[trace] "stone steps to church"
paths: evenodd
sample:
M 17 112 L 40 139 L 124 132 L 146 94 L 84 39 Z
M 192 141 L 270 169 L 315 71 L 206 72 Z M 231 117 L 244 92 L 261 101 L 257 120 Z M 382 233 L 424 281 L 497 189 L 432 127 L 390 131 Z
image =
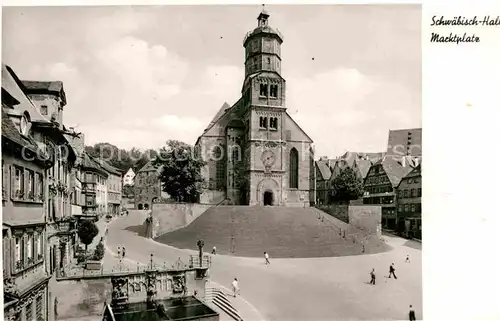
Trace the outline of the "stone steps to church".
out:
M 319 219 L 317 210 L 312 208 L 269 207 L 253 206 L 218 206 L 210 209 L 186 227 L 160 236 L 157 240 L 176 247 L 196 250 L 196 239 L 203 239 L 207 252 L 215 245 L 219 254 L 254 257 L 262 257 L 263 250 L 272 253 L 272 257 L 315 257 L 357 255 L 362 254 L 362 245 L 349 237 L 344 238 L 339 231 L 339 223 L 334 220 L 329 221 Z M 370 252 L 377 251 L 377 248 L 370 248 Z

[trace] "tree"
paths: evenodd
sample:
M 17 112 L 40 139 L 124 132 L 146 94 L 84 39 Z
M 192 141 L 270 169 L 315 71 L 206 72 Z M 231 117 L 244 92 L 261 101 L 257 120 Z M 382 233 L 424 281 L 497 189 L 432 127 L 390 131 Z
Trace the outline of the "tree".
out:
M 363 185 L 361 180 L 356 174 L 352 168 L 348 167 L 340 170 L 340 172 L 334 179 L 332 183 L 333 193 L 334 191 L 333 200 L 341 202 L 348 202 L 357 199 L 363 195 Z
M 202 159 L 197 149 L 185 143 L 174 140 L 169 140 L 166 147 L 162 148 L 153 162 L 154 167 L 162 167 L 160 175 L 160 179 L 162 183 L 163 191 L 167 192 L 170 196 L 179 202 L 186 202 L 193 203 L 199 200 L 204 181 L 201 175 L 201 168 L 206 164 Z
M 93 239 L 98 235 L 99 231 L 99 230 L 95 223 L 89 220 L 83 220 L 83 221 L 79 223 L 77 234 L 82 243 L 85 245 L 85 249 L 87 252 L 87 249 L 88 245 L 92 243 Z
M 128 171 L 131 167 L 136 172 L 148 162 L 157 156 L 157 151 L 153 149 L 142 151 L 134 147 L 130 150 L 120 149 L 116 146 L 106 142 L 102 142 L 91 146 L 85 146 L 85 151 L 91 156 L 97 159 L 108 161 L 113 166 L 119 169 L 124 173 Z
M 123 185 L 122 189 L 122 193 L 124 197 L 131 197 L 133 198 L 135 194 L 134 190 L 134 186 L 125 184 L 127 185 Z

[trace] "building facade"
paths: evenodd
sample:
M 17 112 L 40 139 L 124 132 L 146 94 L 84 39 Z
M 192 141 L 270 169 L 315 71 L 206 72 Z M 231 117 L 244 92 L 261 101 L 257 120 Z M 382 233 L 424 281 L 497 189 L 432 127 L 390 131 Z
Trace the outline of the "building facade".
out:
M 14 311 L 4 311 L 13 319 L 29 320 L 34 319 L 55 320 L 55 298 L 51 290 L 54 284 L 56 270 L 64 269 L 72 253 L 75 233 L 73 228 L 69 198 L 69 173 L 74 165 L 76 157 L 65 136 L 68 132 L 58 121 L 62 120 L 62 108 L 65 104 L 65 95 L 61 82 L 22 82 L 10 67 L 2 65 L 2 160 L 8 167 L 3 166 L 3 206 L 4 268 L 8 267 L 8 286 L 11 290 L 9 297 L 14 303 Z M 56 117 L 46 118 L 35 101 L 39 102 L 43 101 L 60 112 Z M 38 154 L 29 154 L 34 148 L 38 149 Z
M 398 230 L 396 204 L 397 204 L 396 195 L 396 190 L 402 178 L 403 178 L 414 168 L 400 159 L 395 159 L 392 157 L 385 157 L 384 159 L 377 162 L 371 166 L 367 174 L 364 184 L 365 193 L 363 197 L 363 204 L 378 205 L 382 206 L 382 227 L 393 230 Z
M 134 185 L 134 179 L 136 174 L 135 173 L 132 168 L 130 168 L 123 177 L 123 185 L 127 185 L 132 186 Z
M 324 205 L 329 204 L 330 198 L 331 182 L 330 178 L 332 173 L 329 164 L 328 159 L 323 158 L 315 162 L 316 174 L 316 204 L 320 205 Z
M 25 111 L 21 113 L 15 106 L 19 104 L 25 104 L 26 109 L 30 108 L 28 100 L 20 101 L 2 88 L 2 183 L 3 269 L 4 291 L 4 320 L 31 320 L 35 318 L 47 320 L 49 315 L 49 306 L 48 302 L 49 292 L 48 284 L 50 276 L 45 267 L 47 257 L 46 252 L 46 241 L 47 235 L 44 208 L 44 198 L 46 194 L 45 176 L 46 170 L 53 165 L 53 159 L 37 146 L 36 142 L 32 139 L 28 129 L 30 114 Z M 45 160 L 37 155 L 48 155 Z
M 159 178 L 160 168 L 155 168 L 151 160 L 139 170 L 136 175 L 134 181 L 135 181 L 134 188 L 135 205 L 135 209 L 142 210 L 148 210 L 152 208 L 152 204 L 158 199 L 162 198 L 161 186 L 161 182 Z
M 388 144 L 386 154 L 393 156 L 416 156 L 414 157 L 422 156 L 422 128 L 416 128 L 414 129 L 410 129 L 390 130 L 389 133 Z
M 356 159 L 353 164 L 352 168 L 356 174 L 359 180 L 360 178 L 361 182 L 364 182 L 365 180 L 369 170 L 372 165 L 373 164 L 371 160 L 367 159 Z
M 109 174 L 106 180 L 106 187 L 107 209 L 107 214 L 116 215 L 120 214 L 121 203 L 122 197 L 122 174 L 120 170 L 103 161 L 98 162 L 104 170 Z
M 207 187 L 202 193 L 200 203 L 216 203 L 224 199 L 231 204 L 254 205 L 307 206 L 311 204 L 310 191 L 315 188 L 311 184 L 311 176 L 314 171 L 313 152 L 311 147 L 312 141 L 286 111 L 286 81 L 281 75 L 281 46 L 283 39 L 280 33 L 269 26 L 268 21 L 269 15 L 264 10 L 258 17 L 258 26 L 245 37 L 243 43 L 245 50 L 245 79 L 242 86 L 242 97 L 231 107 L 225 103 L 204 132 L 195 143 L 207 164 L 201 172 L 207 183 Z
M 421 205 L 422 189 L 421 163 L 419 165 L 403 178 L 399 184 L 397 190 L 397 213 L 399 229 L 403 231 L 407 236 L 421 239 L 421 217 L 422 207 Z
M 82 175 L 82 191 L 84 195 L 84 204 L 82 207 L 83 215 L 81 216 L 89 219 L 96 220 L 101 217 L 106 213 L 107 205 L 107 201 L 105 193 L 106 187 L 106 181 L 108 177 L 108 173 L 102 168 L 98 162 L 91 157 L 88 153 L 84 152 L 83 154 Z
M 84 195 L 82 189 L 83 164 L 84 160 L 84 136 L 82 133 L 78 134 L 74 133 L 74 128 L 73 131 L 73 135 L 65 135 L 76 154 L 76 160 L 70 174 L 70 193 L 71 215 L 74 216 L 79 217 L 83 214 L 84 199 Z

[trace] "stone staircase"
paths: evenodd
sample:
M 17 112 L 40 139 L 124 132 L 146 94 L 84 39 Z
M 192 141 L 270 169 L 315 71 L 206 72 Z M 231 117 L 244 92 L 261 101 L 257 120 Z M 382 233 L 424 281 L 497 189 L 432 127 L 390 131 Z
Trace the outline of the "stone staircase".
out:
M 234 320 L 239 321 L 243 321 L 243 319 L 240 315 L 236 309 L 232 304 L 227 295 L 221 290 L 215 287 L 210 287 L 205 289 L 205 302 L 210 303 L 217 307 L 217 308 L 221 310 Z
M 208 253 L 214 245 L 218 248 L 216 253 L 230 255 L 256 257 L 262 257 L 265 250 L 270 254 L 272 258 L 311 257 L 324 257 L 363 254 L 362 232 L 343 222 L 315 208 L 281 207 L 246 206 L 229 206 L 221 205 L 208 210 L 186 227 L 160 236 L 155 240 L 179 248 L 196 250 L 196 240 L 203 239 Z

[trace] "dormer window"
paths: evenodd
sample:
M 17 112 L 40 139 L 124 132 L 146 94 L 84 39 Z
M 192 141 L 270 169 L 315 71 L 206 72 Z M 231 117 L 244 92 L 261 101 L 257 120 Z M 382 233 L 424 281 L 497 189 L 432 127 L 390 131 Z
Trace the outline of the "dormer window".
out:
M 20 122 L 20 131 L 22 135 L 27 136 L 28 132 L 28 129 L 29 121 L 26 115 L 23 115 Z

